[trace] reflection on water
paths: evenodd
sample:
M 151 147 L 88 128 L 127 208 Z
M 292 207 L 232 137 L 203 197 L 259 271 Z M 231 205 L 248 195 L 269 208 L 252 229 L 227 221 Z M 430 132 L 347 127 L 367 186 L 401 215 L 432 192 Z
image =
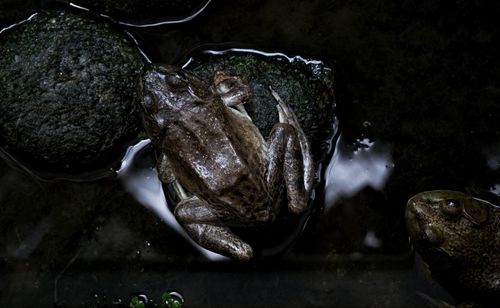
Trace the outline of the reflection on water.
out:
M 372 229 L 368 230 L 363 240 L 363 245 L 367 247 L 377 249 L 375 248 L 380 248 L 382 245 L 382 240 L 376 236 L 376 234 L 375 230 L 370 230 Z
M 3 32 L 16 27 L 33 19 L 38 13 L 35 13 L 31 15 L 26 19 L 8 26 L 3 28 L 0 28 L 0 34 L 3 33 Z
M 20 241 L 12 241 L 6 245 L 6 250 L 7 254 L 15 259 L 28 259 L 32 254 L 38 247 L 44 236 L 49 232 L 50 226 L 52 223 L 52 213 L 43 218 L 38 222 L 32 228 L 26 236 Z M 14 228 L 11 233 L 12 233 L 11 238 L 21 238 L 18 229 Z
M 486 147 L 483 152 L 485 154 L 488 167 L 492 170 L 500 170 L 500 144 L 497 144 L 493 146 Z
M 496 144 L 496 145 L 488 147 L 483 151 L 486 157 L 487 166 L 492 170 L 495 171 L 500 171 L 500 144 Z M 500 183 L 497 183 L 490 188 L 490 192 L 498 196 L 500 196 Z
M 190 242 L 195 247 L 206 257 L 211 261 L 221 260 L 226 258 L 203 248 L 194 242 L 185 232 L 168 208 L 167 201 L 163 189 L 162 184 L 159 179 L 150 139 L 139 141 L 136 145 L 129 147 L 122 161 L 121 167 L 117 172 L 118 177 L 127 191 L 132 194 L 135 199 L 146 208 L 154 213 L 164 222 Z
M 128 21 L 114 20 L 114 18 L 104 14 L 98 14 L 101 16 L 109 19 L 119 24 L 126 26 L 140 28 L 144 28 L 176 24 L 180 24 L 188 22 L 194 19 L 204 11 L 208 7 L 212 0 L 207 0 L 194 12 L 192 14 L 178 18 L 157 18 L 156 20 L 140 21 Z M 83 6 L 78 5 L 74 3 L 70 2 L 69 4 L 71 7 L 85 11 L 90 11 L 89 9 Z
M 490 191 L 491 192 L 499 196 L 500 196 L 500 184 L 497 184 L 493 186 Z
M 370 187 L 376 190 L 381 190 L 384 186 L 394 167 L 389 147 L 367 139 L 359 139 L 356 145 L 346 144 L 341 133 L 337 141 L 334 154 L 326 170 L 325 199 L 325 207 L 327 210 L 333 206 L 337 200 L 343 197 L 351 197 L 366 187 Z

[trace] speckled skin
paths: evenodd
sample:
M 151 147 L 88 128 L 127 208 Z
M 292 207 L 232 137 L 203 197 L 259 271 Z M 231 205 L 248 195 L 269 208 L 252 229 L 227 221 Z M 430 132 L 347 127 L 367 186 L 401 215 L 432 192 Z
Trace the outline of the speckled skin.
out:
M 490 203 L 459 192 L 441 190 L 418 193 L 408 201 L 406 212 L 406 220 L 409 233 L 417 251 L 428 264 L 434 277 L 448 287 L 460 297 L 483 297 L 500 299 L 500 208 Z
M 249 260 L 253 254 L 252 248 L 231 232 L 228 226 L 249 226 L 261 223 L 268 223 L 274 220 L 285 191 L 288 198 L 288 209 L 297 215 L 306 209 L 313 176 L 313 166 L 308 144 L 298 122 L 289 107 L 277 98 L 284 123 L 277 123 L 272 131 L 268 144 L 251 120 L 238 105 L 250 95 L 249 89 L 237 77 L 227 76 L 220 72 L 215 74 L 213 87 L 208 87 L 195 77 L 182 71 L 167 67 L 155 67 L 147 72 L 144 79 L 144 123 L 153 143 L 162 153 L 159 166 L 160 176 L 165 182 L 173 182 L 175 178 L 180 184 L 195 196 L 181 201 L 175 208 L 175 215 L 193 239 L 206 248 L 239 260 Z

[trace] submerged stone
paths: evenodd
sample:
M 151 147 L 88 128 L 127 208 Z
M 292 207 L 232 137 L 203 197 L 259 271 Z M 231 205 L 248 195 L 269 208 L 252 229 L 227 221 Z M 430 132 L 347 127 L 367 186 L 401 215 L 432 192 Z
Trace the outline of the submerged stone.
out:
M 36 12 L 38 1 L 36 0 L 0 0 L 0 29 L 4 27 L 9 26 L 13 23 L 18 22 L 29 17 L 32 14 Z
M 187 17 L 193 14 L 204 6 L 208 1 L 206 0 L 172 0 L 168 1 L 162 0 L 125 0 L 121 1 L 109 0 L 59 0 L 62 2 L 72 3 L 98 13 L 108 15 L 121 21 L 129 22 L 140 21 L 140 23 L 150 21 L 155 22 L 159 20 L 166 21 L 173 19 L 178 19 Z
M 229 75 L 233 75 L 241 77 L 244 83 L 250 86 L 253 95 L 244 106 L 250 116 L 266 139 L 275 123 L 279 122 L 276 101 L 271 94 L 269 87 L 276 91 L 283 100 L 292 107 L 309 139 L 313 156 L 316 162 L 321 161 L 328 150 L 331 137 L 336 131 L 336 126 L 333 71 L 320 61 L 308 60 L 298 57 L 290 58 L 282 54 L 269 54 L 231 50 L 224 52 L 205 52 L 194 56 L 184 68 L 207 82 L 212 82 L 215 71 L 222 71 Z
M 317 168 L 327 156 L 332 138 L 337 129 L 337 120 L 335 114 L 333 71 L 320 61 L 307 60 L 299 57 L 291 58 L 282 54 L 271 54 L 242 50 L 232 50 L 224 52 L 206 52 L 194 55 L 183 68 L 187 71 L 197 76 L 208 84 L 212 83 L 215 72 L 221 71 L 230 76 L 239 76 L 245 85 L 249 85 L 252 95 L 244 105 L 247 112 L 266 140 L 275 124 L 279 121 L 276 101 L 271 93 L 270 86 L 293 109 L 311 145 L 311 151 Z M 231 230 L 252 246 L 254 253 L 254 258 L 276 256 L 282 253 L 292 244 L 303 229 L 308 218 L 317 206 L 313 204 L 315 200 L 311 197 L 308 210 L 300 215 L 291 214 L 287 209 L 286 203 L 282 205 L 281 210 L 273 223 L 264 226 L 232 227 Z M 316 169 L 319 175 L 322 170 Z
M 108 165 L 120 157 L 126 143 L 134 139 L 139 131 L 137 102 L 139 82 L 143 63 L 137 48 L 130 43 L 124 35 L 112 29 L 109 25 L 92 20 L 76 14 L 60 11 L 44 11 L 25 22 L 5 32 L 0 35 L 0 91 L 0 148 L 34 171 L 45 173 L 73 173 L 88 172 Z

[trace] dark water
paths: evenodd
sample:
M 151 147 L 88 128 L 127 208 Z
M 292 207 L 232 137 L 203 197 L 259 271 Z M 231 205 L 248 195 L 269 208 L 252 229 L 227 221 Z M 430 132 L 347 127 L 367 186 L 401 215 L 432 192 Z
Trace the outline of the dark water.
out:
M 493 1 L 276 1 L 213 1 L 204 12 L 188 23 L 147 28 L 126 28 L 137 40 L 142 50 L 154 62 L 182 65 L 193 52 L 205 49 L 249 48 L 280 52 L 322 60 L 335 71 L 337 105 L 340 134 L 323 182 L 325 197 L 292 247 L 277 256 L 242 264 L 225 260 L 211 261 L 181 235 L 134 199 L 114 177 L 87 183 L 41 182 L 0 162 L 0 290 L 2 306 L 28 306 L 120 304 L 127 306 L 133 295 L 144 294 L 158 304 L 164 291 L 179 291 L 184 297 L 186 306 L 293 307 L 430 307 L 430 298 L 454 303 L 453 297 L 429 278 L 409 244 L 403 217 L 406 200 L 417 192 L 432 189 L 453 189 L 478 194 L 500 195 L 500 91 L 498 49 L 495 44 L 499 39 L 498 5 Z M 151 170 L 151 162 L 144 158 L 144 170 Z

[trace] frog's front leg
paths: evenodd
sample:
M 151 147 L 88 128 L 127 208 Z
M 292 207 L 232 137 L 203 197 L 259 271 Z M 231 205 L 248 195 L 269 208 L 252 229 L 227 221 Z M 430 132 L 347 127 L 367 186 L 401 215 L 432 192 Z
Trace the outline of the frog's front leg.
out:
M 157 167 L 159 178 L 163 183 L 168 184 L 172 184 L 175 180 L 175 176 L 171 167 L 170 161 L 169 160 L 167 156 L 163 153 L 159 156 L 157 163 Z
M 184 189 L 177 181 L 174 173 L 172 169 L 170 161 L 166 155 L 163 152 L 158 159 L 157 164 L 158 175 L 161 182 L 167 184 L 172 185 L 173 188 L 177 196 L 182 200 L 188 198 L 188 194 L 186 193 Z
M 237 236 L 221 221 L 221 217 L 227 217 L 226 213 L 222 210 L 217 209 L 204 201 L 194 196 L 188 199 L 182 201 L 177 205 L 174 213 L 176 217 L 191 238 L 200 245 L 207 249 L 223 255 L 230 256 L 235 259 L 242 261 L 250 260 L 253 255 L 253 251 L 251 247 Z
M 309 195 L 312 185 L 312 181 L 314 174 L 314 168 L 308 142 L 295 116 L 291 110 L 281 99 L 276 92 L 271 89 L 272 94 L 278 102 L 277 108 L 280 116 L 280 123 L 275 124 L 270 136 L 268 151 L 268 160 L 266 180 L 272 191 L 280 191 L 275 187 L 279 187 L 283 180 L 286 188 L 289 210 L 293 213 L 298 214 L 304 211 L 307 207 Z
M 236 76 L 230 76 L 221 71 L 217 71 L 214 75 L 213 81 L 216 93 L 220 96 L 225 105 L 229 107 L 234 106 L 238 106 L 241 104 L 251 96 L 251 91 L 249 86 L 243 83 L 240 77 Z

